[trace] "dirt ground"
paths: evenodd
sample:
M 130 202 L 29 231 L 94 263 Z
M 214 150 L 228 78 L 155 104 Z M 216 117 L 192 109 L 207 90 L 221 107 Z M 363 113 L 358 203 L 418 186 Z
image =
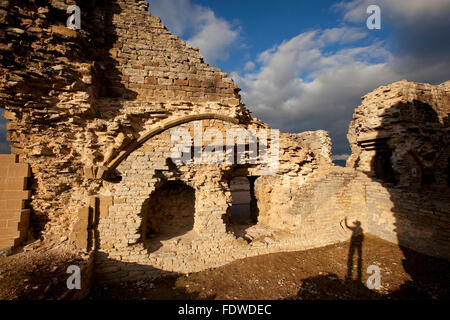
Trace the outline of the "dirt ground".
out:
M 423 255 L 397 246 L 370 235 L 366 235 L 362 245 L 362 256 L 361 281 L 357 280 L 358 270 L 357 256 L 353 258 L 352 280 L 346 278 L 348 266 L 349 241 L 325 247 L 303 251 L 271 254 L 239 260 L 221 267 L 187 275 L 172 276 L 154 281 L 145 281 L 129 282 L 118 285 L 98 286 L 94 288 L 89 299 L 202 299 L 409 299 L 450 299 L 450 262 Z M 381 286 L 379 290 L 369 290 L 365 285 L 369 275 L 366 271 L 370 265 L 379 266 L 381 273 Z M 408 273 L 404 268 L 404 258 L 408 260 Z
M 55 250 L 22 252 L 9 256 L 0 256 L 0 300 L 33 300 L 48 299 L 57 300 L 66 290 L 66 280 L 70 275 L 66 273 L 67 267 L 72 264 L 77 265 L 80 260 L 78 257 L 61 249 L 53 249 Z
M 450 262 L 430 257 L 397 246 L 370 235 L 366 235 L 362 244 L 362 255 L 361 280 L 357 279 L 358 275 L 357 250 L 352 260 L 352 279 L 346 279 L 348 268 L 349 241 L 320 248 L 303 251 L 271 254 L 239 260 L 221 267 L 187 275 L 176 275 L 153 281 L 145 280 L 114 285 L 94 285 L 88 300 L 168 299 L 354 299 L 450 299 Z M 77 264 L 78 257 L 59 249 L 39 252 L 32 251 L 19 253 L 8 257 L 0 257 L 0 299 L 14 300 L 31 299 L 58 299 L 65 290 L 66 270 L 70 264 Z M 370 265 L 380 266 L 381 286 L 379 290 L 369 290 L 365 284 L 370 275 L 366 271 Z

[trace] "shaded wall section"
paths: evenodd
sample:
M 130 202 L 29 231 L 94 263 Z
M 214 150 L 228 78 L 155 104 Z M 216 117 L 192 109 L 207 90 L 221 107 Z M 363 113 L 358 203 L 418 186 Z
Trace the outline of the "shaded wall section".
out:
M 353 153 L 346 165 L 365 173 L 372 180 L 366 184 L 367 202 L 367 215 L 369 226 L 369 233 L 379 236 L 384 239 L 426 254 L 450 259 L 450 188 L 448 182 L 449 145 L 450 81 L 437 86 L 401 81 L 377 89 L 363 97 L 362 104 L 355 110 L 354 119 L 351 124 L 348 135 Z M 410 263 L 406 255 L 405 264 Z

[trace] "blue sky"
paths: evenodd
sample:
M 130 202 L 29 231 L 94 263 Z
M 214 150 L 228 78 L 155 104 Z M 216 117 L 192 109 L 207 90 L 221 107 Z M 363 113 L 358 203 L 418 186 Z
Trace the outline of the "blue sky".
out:
M 223 58 L 212 59 L 212 64 L 220 66 L 223 70 L 236 71 L 244 68 L 247 61 L 255 60 L 258 54 L 285 40 L 307 31 L 322 28 L 333 28 L 342 25 L 342 16 L 337 8 L 333 7 L 336 2 L 327 0 L 319 1 L 283 0 L 279 2 L 255 0 L 236 0 L 224 1 L 199 0 L 190 2 L 212 10 L 219 19 L 226 19 L 235 30 L 239 30 L 238 44 L 229 49 L 231 54 Z M 188 29 L 183 35 L 185 39 L 189 39 L 190 34 Z M 375 35 L 379 36 L 381 32 L 377 31 Z M 157 8 L 154 14 L 159 14 Z M 152 1 L 156 4 L 161 1 Z M 161 14 L 165 15 L 164 10 Z
M 335 23 L 338 16 L 335 11 L 330 8 L 332 1 L 323 1 L 319 6 L 318 1 L 285 1 L 280 5 L 274 5 L 274 1 L 260 1 L 256 0 L 240 1 L 236 0 L 228 1 L 213 1 L 203 0 L 196 3 L 212 9 L 218 17 L 225 19 L 233 24 L 238 25 L 241 29 L 240 35 L 243 46 L 237 49 L 229 59 L 219 61 L 220 66 L 226 70 L 236 70 L 244 67 L 247 59 L 255 59 L 259 53 L 271 47 L 285 39 L 290 39 L 298 34 L 319 26 L 326 27 L 332 27 Z
M 346 136 L 353 111 L 360 103 L 361 96 L 383 85 L 403 79 L 438 84 L 450 79 L 450 0 L 325 0 L 321 1 L 285 0 L 276 1 L 262 0 L 149 0 L 152 15 L 159 16 L 170 31 L 194 46 L 198 47 L 206 62 L 220 68 L 229 74 L 241 88 L 242 99 L 254 116 L 285 132 L 298 132 L 322 129 L 328 131 L 332 139 L 334 157 L 344 160 L 350 151 Z M 381 8 L 381 30 L 370 30 L 366 27 L 367 7 L 375 4 Z M 4 120 L 0 120 L 0 152 L 6 152 Z
M 210 0 L 151 0 L 149 9 L 154 15 L 159 16 L 169 29 L 192 45 L 198 47 L 206 62 L 228 72 L 241 88 L 242 99 L 254 116 L 283 131 L 294 132 L 323 129 L 329 132 L 332 139 L 335 158 L 345 159 L 350 151 L 346 136 L 353 111 L 360 103 L 361 96 L 383 85 L 403 79 L 437 84 L 450 79 L 450 0 L 349 0 L 345 1 L 243 0 L 216 1 Z M 378 5 L 381 10 L 381 30 L 369 30 L 366 25 L 368 5 Z

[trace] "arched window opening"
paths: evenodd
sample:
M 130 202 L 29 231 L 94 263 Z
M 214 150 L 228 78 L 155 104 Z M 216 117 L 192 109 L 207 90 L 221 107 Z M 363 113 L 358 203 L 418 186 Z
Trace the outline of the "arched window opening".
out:
M 183 183 L 178 181 L 169 181 L 152 193 L 148 200 L 144 203 L 143 212 L 143 222 L 141 230 L 141 235 L 147 248 L 153 251 L 157 250 L 162 245 L 161 241 L 167 240 L 176 237 L 180 237 L 193 230 L 194 223 L 195 203 L 195 190 Z

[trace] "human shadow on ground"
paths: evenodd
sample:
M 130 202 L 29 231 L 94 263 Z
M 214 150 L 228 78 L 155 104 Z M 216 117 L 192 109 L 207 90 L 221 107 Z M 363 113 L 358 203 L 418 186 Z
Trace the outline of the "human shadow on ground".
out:
M 363 230 L 361 226 L 361 222 L 357 220 L 357 221 L 353 222 L 353 225 L 348 225 L 347 216 L 345 219 L 345 226 L 352 232 L 347 262 L 347 271 L 346 280 L 351 280 L 353 275 L 355 253 L 356 253 L 357 265 L 357 279 L 360 283 L 362 280 L 362 248 L 364 237 Z
M 404 282 L 399 289 L 385 294 L 380 294 L 366 287 L 361 278 L 363 258 L 361 254 L 362 242 L 357 241 L 355 233 L 359 226 L 351 227 L 352 235 L 350 242 L 346 280 L 342 280 L 335 274 L 322 275 L 308 278 L 304 280 L 296 298 L 303 299 L 421 299 L 439 298 L 449 299 L 450 277 L 449 269 L 450 235 L 450 163 L 450 142 L 448 110 L 440 106 L 431 106 L 428 96 L 424 94 L 416 99 L 408 102 L 399 102 L 386 109 L 380 116 L 381 124 L 370 132 L 375 138 L 354 141 L 354 146 L 360 153 L 350 166 L 356 169 L 370 167 L 365 173 L 372 181 L 367 190 L 368 212 L 369 232 L 385 240 L 398 244 L 403 254 L 402 265 L 411 278 Z M 353 258 L 356 251 L 358 255 L 358 280 L 352 280 Z M 394 218 L 393 227 L 389 225 L 390 216 Z

